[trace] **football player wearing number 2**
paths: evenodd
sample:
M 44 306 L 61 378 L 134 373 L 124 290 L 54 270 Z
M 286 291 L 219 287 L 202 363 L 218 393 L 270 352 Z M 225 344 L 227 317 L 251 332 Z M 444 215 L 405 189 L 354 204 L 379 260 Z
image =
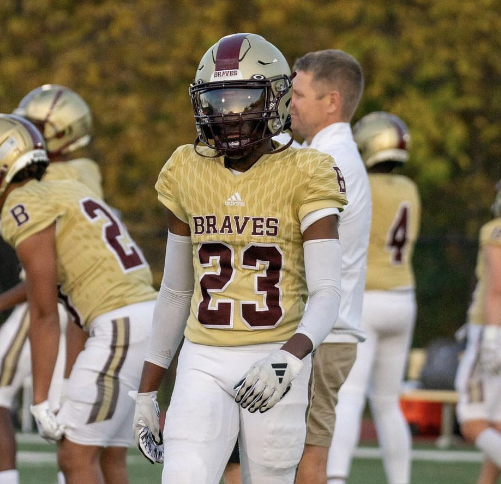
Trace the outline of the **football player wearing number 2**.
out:
M 322 342 L 337 318 L 339 308 L 341 255 L 338 237 L 338 214 L 346 203 L 344 180 L 332 157 L 312 149 L 298 149 L 274 142 L 271 138 L 290 126 L 289 111 L 292 93 L 291 73 L 286 60 L 277 48 L 256 34 L 236 34 L 224 37 L 203 55 L 190 90 L 198 133 L 195 145 L 179 146 L 161 170 L 156 187 L 160 201 L 167 207 L 168 239 L 163 280 L 154 314 L 153 328 L 136 403 L 134 431 L 140 448 L 157 452 L 162 438 L 155 406 L 156 392 L 181 340 L 185 336 L 178 363 L 176 380 L 163 431 L 164 461 L 162 483 L 191 484 L 218 484 L 237 439 L 240 447 L 242 483 L 293 484 L 304 446 L 311 371 L 311 351 Z
M 140 250 L 130 238 L 124 226 L 115 217 L 112 211 L 90 188 L 75 180 L 41 180 L 49 162 L 42 135 L 31 121 L 16 115 L 0 115 L 0 200 L 2 236 L 14 248 L 26 274 L 26 285 L 30 311 L 29 337 L 31 346 L 33 385 L 33 412 L 41 436 L 52 442 L 59 442 L 58 461 L 67 484 L 127 484 L 126 459 L 127 448 L 132 440 L 130 430 L 135 405 L 126 393 L 137 387 L 150 330 L 156 293 L 152 286 L 151 272 Z M 66 399 L 56 417 L 47 399 L 57 354 L 60 335 L 58 311 L 58 298 L 64 301 L 72 318 L 89 336 L 72 369 L 67 386 Z M 104 475 L 100 465 L 101 454 L 106 447 L 118 448 L 114 472 Z

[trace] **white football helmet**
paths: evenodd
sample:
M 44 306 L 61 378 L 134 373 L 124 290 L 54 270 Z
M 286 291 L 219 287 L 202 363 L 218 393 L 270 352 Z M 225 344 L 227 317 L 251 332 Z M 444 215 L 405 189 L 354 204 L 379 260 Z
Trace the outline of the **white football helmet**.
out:
M 46 167 L 50 161 L 44 148 L 44 140 L 41 134 L 34 125 L 24 118 L 14 115 L 0 114 L 0 196 L 3 194 L 6 188 L 12 181 L 16 174 L 28 166 L 35 163 L 43 163 Z
M 369 168 L 381 162 L 390 161 L 406 162 L 409 158 L 410 138 L 409 130 L 404 122 L 398 117 L 392 114 L 385 112 L 373 112 L 360 119 L 353 127 L 353 135 L 366 167 Z
M 53 156 L 65 154 L 87 145 L 90 141 L 91 137 L 92 119 L 90 110 L 87 104 L 77 93 L 66 87 L 53 84 L 47 84 L 33 90 L 22 99 L 18 107 L 14 110 L 14 114 L 22 116 L 26 118 L 36 125 L 45 138 L 47 152 Z
M 200 142 L 221 154 L 240 151 L 278 134 L 291 125 L 289 113 L 292 94 L 292 87 L 290 67 L 281 52 L 274 46 L 258 34 L 240 33 L 223 37 L 206 52 L 199 64 L 194 82 L 190 85 L 189 92 L 194 111 L 198 136 L 195 146 Z

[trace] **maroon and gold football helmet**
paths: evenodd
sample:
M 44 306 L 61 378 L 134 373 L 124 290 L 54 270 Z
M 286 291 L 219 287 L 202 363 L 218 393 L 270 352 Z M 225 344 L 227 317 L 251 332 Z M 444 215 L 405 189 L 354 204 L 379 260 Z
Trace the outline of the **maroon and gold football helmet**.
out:
M 222 154 L 242 151 L 280 133 L 290 125 L 289 113 L 292 94 L 292 87 L 290 67 L 281 52 L 273 45 L 257 34 L 240 33 L 223 37 L 206 52 L 199 64 L 194 82 L 190 85 L 189 92 L 193 107 L 198 135 L 196 145 L 200 142 Z
M 404 122 L 398 116 L 385 112 L 373 112 L 360 119 L 353 127 L 353 135 L 365 165 L 367 169 L 381 162 L 390 161 L 405 162 L 409 159 L 410 137 L 409 130 Z

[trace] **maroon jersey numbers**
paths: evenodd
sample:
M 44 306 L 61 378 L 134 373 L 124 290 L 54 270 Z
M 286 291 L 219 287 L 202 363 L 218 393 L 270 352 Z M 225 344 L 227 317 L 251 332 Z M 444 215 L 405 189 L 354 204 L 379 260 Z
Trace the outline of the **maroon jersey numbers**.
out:
M 393 264 L 399 264 L 403 263 L 403 252 L 408 240 L 409 205 L 406 203 L 400 203 L 397 213 L 389 232 L 387 242 L 387 248 L 391 254 L 391 260 Z
M 283 318 L 284 312 L 281 302 L 281 272 L 283 264 L 283 256 L 278 246 L 271 244 L 250 244 L 242 250 L 240 265 L 243 269 L 256 273 L 243 279 L 253 285 L 253 291 L 256 296 L 256 301 L 240 301 L 240 313 L 243 320 L 249 328 L 258 329 L 270 329 L 276 327 Z M 235 300 L 231 299 L 217 298 L 214 304 L 213 296 L 226 290 L 231 284 L 235 276 L 235 256 L 233 247 L 221 242 L 208 242 L 199 244 L 198 253 L 199 261 L 203 268 L 215 267 L 213 271 L 206 271 L 200 281 L 202 300 L 198 306 L 198 320 L 205 326 L 213 328 L 233 327 L 234 309 Z M 264 301 L 264 306 L 260 307 L 258 301 Z
M 145 262 L 138 247 L 131 240 L 127 233 L 126 229 L 118 222 L 107 207 L 93 199 L 89 199 L 81 200 L 81 206 L 85 214 L 89 220 L 93 221 L 97 220 L 100 216 L 104 217 L 107 221 L 103 226 L 103 238 L 108 247 L 114 254 L 122 268 L 126 272 L 139 267 L 145 265 Z M 130 241 L 125 247 L 122 242 L 124 236 Z

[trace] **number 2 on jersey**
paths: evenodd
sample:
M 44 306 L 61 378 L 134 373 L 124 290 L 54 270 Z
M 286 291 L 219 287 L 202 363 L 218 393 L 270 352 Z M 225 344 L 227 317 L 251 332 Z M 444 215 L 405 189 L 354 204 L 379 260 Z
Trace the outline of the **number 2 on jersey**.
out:
M 100 216 L 104 217 L 107 221 L 103 226 L 103 238 L 108 248 L 113 252 L 124 272 L 143 266 L 145 262 L 138 247 L 130 239 L 125 228 L 120 224 L 112 214 L 109 209 L 102 204 L 93 199 L 90 198 L 81 200 L 80 204 L 84 213 L 91 222 L 96 221 Z M 129 241 L 125 247 L 121 242 L 125 236 Z

